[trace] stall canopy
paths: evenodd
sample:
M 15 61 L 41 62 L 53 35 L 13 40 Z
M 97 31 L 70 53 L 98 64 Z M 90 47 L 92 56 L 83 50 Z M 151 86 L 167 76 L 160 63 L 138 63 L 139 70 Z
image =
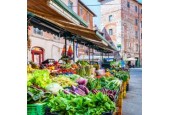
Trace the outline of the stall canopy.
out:
M 68 8 L 61 0 L 28 0 L 27 3 L 27 11 L 49 18 L 49 17 L 52 18 L 56 18 L 57 16 L 57 19 L 63 20 L 68 22 L 72 22 L 78 24 L 80 24 L 87 27 L 88 26 L 86 22 L 81 18 L 73 11 Z
M 85 27 L 83 26 L 86 26 L 86 23 L 76 14 L 71 10 L 67 9 L 68 8 L 62 1 L 58 0 L 50 0 L 52 1 L 46 0 L 28 0 L 28 11 L 32 13 L 38 17 L 48 21 L 56 25 L 57 25 L 62 28 L 69 31 L 70 32 L 77 35 L 81 36 L 81 38 L 89 41 L 96 45 L 102 49 L 112 51 L 117 51 L 117 49 L 110 44 L 102 35 L 97 32 L 99 31 L 92 30 Z M 63 12 L 67 12 L 66 15 L 62 15 L 65 13 L 61 14 L 59 7 L 61 7 L 64 9 Z M 54 7 L 58 9 L 59 10 L 55 10 L 51 7 Z M 72 17 L 68 18 L 71 15 Z M 66 16 L 69 14 L 70 14 L 69 16 Z

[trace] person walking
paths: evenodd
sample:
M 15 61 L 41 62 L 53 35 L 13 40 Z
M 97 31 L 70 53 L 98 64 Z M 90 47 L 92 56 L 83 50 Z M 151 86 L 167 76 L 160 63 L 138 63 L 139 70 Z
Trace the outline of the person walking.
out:
M 122 69 L 126 68 L 125 67 L 125 60 L 124 62 L 123 58 L 121 58 L 120 63 Z

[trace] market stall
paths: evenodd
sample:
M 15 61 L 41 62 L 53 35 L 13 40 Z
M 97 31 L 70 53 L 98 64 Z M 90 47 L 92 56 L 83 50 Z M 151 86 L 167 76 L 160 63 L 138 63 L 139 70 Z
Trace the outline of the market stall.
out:
M 82 60 L 82 61 L 79 60 L 76 62 L 70 60 L 74 60 L 74 56 L 75 50 L 69 47 L 67 50 L 67 40 L 73 41 L 73 44 L 78 43 L 86 46 L 97 51 L 105 53 L 112 53 L 117 50 L 109 43 L 96 31 L 90 30 L 82 26 L 72 23 L 69 19 L 65 18 L 59 13 L 57 13 L 53 10 L 46 4 L 47 0 L 43 1 L 43 0 L 36 1 L 30 0 L 28 2 L 28 11 L 34 13 L 34 18 L 29 19 L 33 25 L 44 29 L 61 36 L 65 38 L 65 46 L 63 47 L 62 56 L 60 60 L 51 61 L 47 63 L 45 62 L 40 65 L 37 65 L 31 61 L 28 65 L 27 70 L 27 114 L 30 115 L 76 115 L 102 115 L 115 114 L 122 115 L 122 108 L 123 96 L 126 97 L 126 90 L 125 86 L 129 76 L 127 76 L 128 72 L 123 70 L 119 70 L 120 68 L 114 66 L 111 70 L 101 71 L 98 65 L 92 65 L 86 61 Z M 35 6 L 39 4 L 43 7 L 40 9 Z M 62 59 L 62 63 L 58 62 Z M 85 23 L 82 25 L 86 25 Z

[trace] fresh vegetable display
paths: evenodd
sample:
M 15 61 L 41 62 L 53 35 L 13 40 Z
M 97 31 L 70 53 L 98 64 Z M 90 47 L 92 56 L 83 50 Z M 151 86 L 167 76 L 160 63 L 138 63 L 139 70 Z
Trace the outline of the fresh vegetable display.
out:
M 66 94 L 62 92 L 59 92 L 56 97 L 52 98 L 47 105 L 48 105 L 49 108 L 51 108 L 51 112 L 56 112 L 60 114 L 61 115 L 103 115 L 101 114 L 105 112 L 114 111 L 115 109 L 115 103 L 110 100 L 107 96 L 100 92 L 96 94 L 89 93 L 88 95 L 84 96 L 75 95 L 71 94 Z
M 76 81 L 79 77 L 80 79 L 80 75 L 74 74 L 70 74 L 72 75 L 67 75 L 67 77 L 68 77 L 74 81 Z
M 50 74 L 48 70 L 35 70 L 33 73 L 29 74 L 28 75 L 27 86 L 35 85 L 39 87 L 44 88 L 53 81 L 50 79 Z
M 56 83 L 52 83 L 46 86 L 46 90 L 52 92 L 54 94 L 55 94 L 59 91 L 64 89 L 58 84 Z
M 60 76 L 53 78 L 53 82 L 55 82 L 62 86 L 64 89 L 64 87 L 68 87 L 73 86 L 71 85 L 77 86 L 77 82 L 76 84 L 74 81 L 67 77 L 62 75 L 58 75 Z
M 87 85 L 90 90 L 94 89 L 98 89 L 105 88 L 112 90 L 116 90 L 120 87 L 121 83 L 122 82 L 118 79 L 113 77 L 114 78 L 110 77 L 109 78 L 103 77 L 101 77 L 101 78 L 93 80 L 89 80 L 88 83 L 88 85 Z
M 47 69 L 41 70 L 37 69 L 33 69 L 33 71 L 27 73 L 27 104 L 42 103 L 46 103 L 50 110 L 50 114 L 56 113 L 59 115 L 101 115 L 106 112 L 110 112 L 115 111 L 117 99 L 119 96 L 120 88 L 121 90 L 122 81 L 126 81 L 129 76 L 129 72 L 122 70 L 117 66 L 113 66 L 116 68 L 109 69 L 105 71 L 101 69 L 101 70 L 96 71 L 93 65 L 89 65 L 88 61 L 77 61 L 76 64 L 71 64 L 67 62 L 63 64 L 55 63 L 57 64 L 49 65 L 48 64 Z M 71 49 L 70 52 L 67 52 L 67 55 L 71 56 Z M 63 56 L 62 59 L 68 58 L 68 56 Z M 54 71 L 48 71 L 50 70 L 56 70 Z M 103 74 L 100 73 L 103 72 Z
M 109 90 L 105 88 L 104 88 L 100 90 L 94 89 L 93 88 L 92 93 L 97 94 L 95 93 L 101 92 L 106 95 L 113 101 L 115 101 L 115 99 L 117 91 L 115 90 Z
M 86 61 L 83 61 L 79 60 L 75 63 L 82 66 L 88 66 L 90 64 Z
M 124 81 L 128 81 L 127 80 L 129 76 L 129 72 L 127 71 L 119 71 L 115 73 L 114 76 Z
M 65 88 L 64 93 L 69 94 L 71 93 L 77 95 L 82 95 L 83 96 L 89 94 L 90 91 L 89 90 L 86 86 L 82 85 L 78 85 L 77 87 L 75 86 L 71 86 L 71 88 L 70 89 L 66 89 Z
M 78 84 L 81 85 L 86 85 L 88 81 L 87 79 L 83 78 L 78 78 L 77 81 Z
M 27 87 L 27 102 L 28 104 L 37 103 L 41 103 L 46 102 L 51 98 L 52 98 L 53 95 L 49 92 L 44 92 L 44 90 L 36 88 L 37 87 L 30 86 L 32 87 Z

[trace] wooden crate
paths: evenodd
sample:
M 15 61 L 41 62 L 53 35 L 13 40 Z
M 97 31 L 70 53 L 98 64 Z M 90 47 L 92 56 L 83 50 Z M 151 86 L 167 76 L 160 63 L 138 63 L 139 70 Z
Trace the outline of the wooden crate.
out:
M 117 107 L 117 111 L 112 114 L 114 115 L 122 115 L 122 107 Z

